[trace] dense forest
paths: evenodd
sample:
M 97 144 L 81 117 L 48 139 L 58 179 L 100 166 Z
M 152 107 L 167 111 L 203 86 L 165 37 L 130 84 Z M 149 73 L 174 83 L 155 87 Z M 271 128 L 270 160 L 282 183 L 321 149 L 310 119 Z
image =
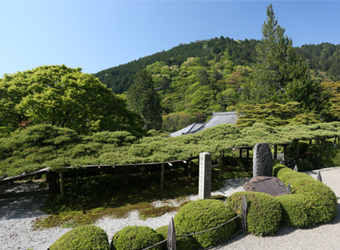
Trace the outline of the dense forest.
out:
M 163 51 L 134 61 L 123 65 L 98 72 L 95 76 L 116 93 L 121 95 L 129 101 L 133 97 L 127 93 L 135 81 L 134 76 L 143 69 L 150 74 L 155 91 L 154 98 L 160 100 L 159 104 L 162 117 L 162 130 L 166 132 L 173 132 L 195 122 L 205 122 L 215 112 L 253 110 L 249 105 L 276 103 L 283 105 L 292 102 L 297 102 L 299 107 L 292 117 L 296 124 L 311 123 L 319 121 L 333 121 L 339 118 L 336 112 L 340 75 L 340 46 L 327 43 L 316 45 L 304 45 L 300 47 L 293 47 L 291 38 L 284 37 L 284 29 L 278 26 L 281 34 L 277 33 L 275 38 L 278 43 L 271 41 L 269 35 L 260 41 L 247 39 L 243 41 L 223 37 L 193 42 L 189 44 L 181 44 L 167 51 Z M 267 117 L 274 114 L 269 112 L 266 116 L 262 116 L 262 120 Z M 267 58 L 266 63 L 260 61 L 263 56 Z M 268 74 L 277 75 L 275 79 L 271 78 Z M 275 22 L 275 16 L 272 11 L 273 23 Z M 161 126 L 157 125 L 154 129 L 159 130 Z M 260 83 L 267 81 L 266 85 Z M 271 44 L 276 44 L 274 49 Z M 149 95 L 148 100 L 152 100 Z M 139 112 L 144 117 L 146 116 Z
M 128 90 L 133 81 L 133 75 L 147 66 L 156 62 L 163 62 L 166 66 L 180 65 L 190 57 L 201 57 L 203 56 L 209 60 L 227 51 L 230 60 L 236 65 L 246 66 L 250 66 L 255 62 L 256 52 L 255 48 L 259 41 L 254 39 L 248 40 L 235 40 L 231 38 L 221 36 L 220 38 L 215 38 L 208 40 L 196 41 L 189 44 L 181 44 L 167 51 L 162 51 L 146 57 L 135 60 L 126 64 L 106 69 L 95 74 L 93 74 L 116 93 L 120 94 Z M 319 79 L 328 78 L 334 81 L 340 80 L 340 45 L 335 45 L 328 43 L 323 43 L 318 45 L 310 44 L 295 48 L 296 52 L 300 55 L 313 71 L 312 74 Z

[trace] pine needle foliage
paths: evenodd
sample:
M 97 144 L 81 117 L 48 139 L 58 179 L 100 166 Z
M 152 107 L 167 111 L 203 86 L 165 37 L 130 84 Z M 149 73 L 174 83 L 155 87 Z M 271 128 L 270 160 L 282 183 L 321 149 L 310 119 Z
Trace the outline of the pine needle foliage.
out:
M 256 123 L 251 127 L 240 130 L 235 125 L 225 124 L 219 125 L 201 132 L 172 138 L 163 136 L 145 137 L 139 140 L 128 132 L 117 131 L 113 132 L 101 132 L 88 136 L 81 136 L 71 129 L 54 127 L 50 125 L 38 125 L 13 133 L 8 137 L 0 138 L 0 176 L 5 175 L 12 176 L 48 167 L 57 172 L 66 166 L 80 167 L 85 165 L 124 164 L 163 162 L 175 160 L 185 160 L 192 156 L 197 156 L 202 152 L 213 152 L 230 147 L 245 146 L 253 146 L 257 143 L 269 143 L 274 145 L 291 142 L 297 140 L 321 139 L 335 137 L 340 137 L 340 122 L 332 122 L 307 125 L 297 125 L 281 127 L 274 127 L 261 123 Z

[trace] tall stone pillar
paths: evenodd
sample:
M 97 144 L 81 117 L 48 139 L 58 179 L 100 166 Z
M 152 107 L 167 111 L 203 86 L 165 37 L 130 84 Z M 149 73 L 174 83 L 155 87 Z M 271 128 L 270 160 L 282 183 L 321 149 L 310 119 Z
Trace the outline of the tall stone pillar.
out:
M 273 168 L 273 161 L 270 146 L 268 143 L 257 143 L 254 148 L 253 159 L 253 177 L 260 176 L 272 176 Z
M 212 155 L 209 153 L 204 152 L 199 154 L 199 198 L 202 199 L 209 199 L 211 196 L 211 173 L 212 159 Z

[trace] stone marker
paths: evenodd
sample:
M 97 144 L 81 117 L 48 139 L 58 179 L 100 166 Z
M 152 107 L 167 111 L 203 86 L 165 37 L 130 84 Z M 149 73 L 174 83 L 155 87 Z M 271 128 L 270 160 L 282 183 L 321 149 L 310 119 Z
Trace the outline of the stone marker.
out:
M 293 170 L 297 172 L 298 172 L 298 168 L 296 164 Z
M 292 193 L 292 189 L 289 182 L 287 188 L 287 193 L 290 194 Z
M 204 152 L 199 154 L 199 160 L 199 199 L 209 199 L 211 196 L 211 175 L 212 155 L 209 153 Z
M 273 166 L 273 161 L 270 147 L 268 143 L 258 143 L 254 146 L 253 161 L 253 177 L 262 176 L 272 176 Z
M 321 182 L 322 182 L 322 179 L 320 171 L 318 171 L 317 174 L 317 180 Z

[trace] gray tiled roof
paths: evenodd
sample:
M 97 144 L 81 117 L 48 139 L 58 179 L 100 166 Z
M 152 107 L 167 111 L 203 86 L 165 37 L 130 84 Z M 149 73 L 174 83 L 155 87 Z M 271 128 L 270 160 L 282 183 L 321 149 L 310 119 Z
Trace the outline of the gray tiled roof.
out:
M 182 129 L 177 131 L 170 134 L 171 137 L 174 137 L 179 136 L 183 134 L 192 133 L 192 131 L 195 131 L 204 125 L 205 124 L 196 123 L 194 123 Z
M 237 112 L 214 112 L 212 117 L 210 118 L 208 122 L 206 122 L 204 128 L 202 129 L 208 128 L 221 124 L 236 124 L 238 117 L 236 113 Z
M 170 134 L 171 137 L 174 137 L 179 136 L 183 134 L 195 133 L 214 126 L 221 124 L 227 124 L 225 123 L 231 124 L 235 124 L 237 121 L 238 117 L 236 113 L 237 112 L 213 112 L 213 114 L 211 118 L 204 124 L 200 124 L 196 123 L 192 124 L 189 126 L 180 130 Z

